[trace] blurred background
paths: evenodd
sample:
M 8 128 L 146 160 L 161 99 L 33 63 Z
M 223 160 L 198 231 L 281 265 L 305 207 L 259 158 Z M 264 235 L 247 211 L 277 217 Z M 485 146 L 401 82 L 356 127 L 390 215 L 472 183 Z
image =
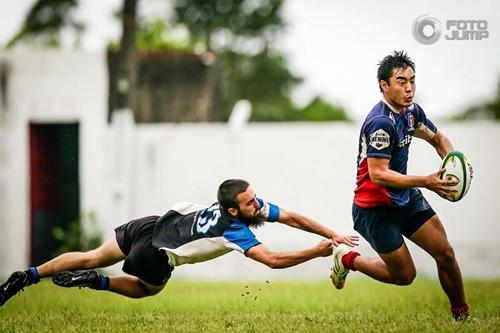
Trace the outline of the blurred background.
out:
M 465 199 L 453 204 L 425 190 L 425 195 L 443 220 L 466 278 L 498 278 L 500 274 L 500 211 L 500 176 L 497 170 L 500 135 L 500 2 L 481 0 L 475 2 L 423 1 L 406 6 L 399 1 L 366 2 L 247 0 L 19 0 L 0 4 L 0 275 L 45 261 L 64 251 L 89 249 L 114 236 L 114 227 L 143 215 L 162 214 L 177 201 L 215 202 L 217 185 L 226 178 L 242 178 L 250 180 L 258 195 L 285 208 L 299 211 L 342 233 L 353 233 L 351 215 L 359 129 L 365 116 L 381 98 L 376 78 L 377 62 L 394 50 L 406 50 L 416 64 L 417 86 L 416 100 L 458 149 L 466 153 L 476 170 L 471 188 Z M 232 252 L 211 262 L 177 267 L 176 276 L 182 278 L 219 279 L 328 278 L 329 258 L 317 259 L 286 270 L 274 271 Z M 271 223 L 254 232 L 272 250 L 293 250 L 314 245 L 319 237 Z M 440 159 L 430 146 L 415 139 L 410 157 L 409 174 L 428 174 L 438 169 Z M 428 255 L 409 244 L 420 274 L 436 278 L 435 265 Z M 364 239 L 359 247 L 363 253 L 374 254 Z

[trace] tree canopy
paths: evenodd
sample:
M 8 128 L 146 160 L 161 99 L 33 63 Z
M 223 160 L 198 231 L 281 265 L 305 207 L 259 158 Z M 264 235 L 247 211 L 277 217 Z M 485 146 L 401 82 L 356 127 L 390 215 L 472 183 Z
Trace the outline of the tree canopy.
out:
M 37 0 L 28 12 L 21 27 L 17 33 L 11 38 L 7 44 L 8 49 L 21 42 L 43 46 L 59 47 L 61 42 L 61 31 L 65 28 L 71 28 L 76 34 L 76 44 L 79 40 L 79 36 L 84 32 L 84 25 L 76 19 L 73 14 L 78 4 L 78 0 Z
M 455 120 L 481 119 L 493 119 L 499 122 L 500 118 L 500 80 L 497 86 L 496 95 L 492 98 L 476 105 L 474 105 L 468 108 L 463 112 L 452 118 Z
M 253 105 L 252 121 L 304 121 L 348 120 L 347 116 L 342 108 L 330 104 L 318 96 L 305 108 L 301 110 L 293 102 L 291 97 L 293 90 L 303 80 L 290 70 L 285 57 L 274 45 L 276 41 L 286 28 L 282 14 L 283 0 L 173 0 L 173 17 L 169 18 L 172 28 L 183 27 L 189 32 L 187 41 L 178 41 L 171 38 L 165 20 L 139 21 L 136 14 L 136 6 L 139 0 L 123 0 L 122 20 L 123 32 L 121 42 L 115 43 L 113 47 L 120 52 L 120 74 L 116 83 L 123 95 L 119 104 L 126 108 L 133 104 L 137 65 L 136 50 L 180 50 L 194 52 L 200 50 L 213 55 L 216 60 L 213 64 L 219 74 L 220 84 L 220 106 L 223 119 L 227 119 L 235 102 L 241 99 L 248 99 Z M 46 46 L 60 46 L 61 30 L 68 28 L 75 30 L 78 35 L 83 32 L 84 26 L 74 18 L 74 11 L 79 4 L 79 0 L 37 0 L 29 12 L 20 30 L 9 42 L 9 47 L 21 42 L 31 43 Z

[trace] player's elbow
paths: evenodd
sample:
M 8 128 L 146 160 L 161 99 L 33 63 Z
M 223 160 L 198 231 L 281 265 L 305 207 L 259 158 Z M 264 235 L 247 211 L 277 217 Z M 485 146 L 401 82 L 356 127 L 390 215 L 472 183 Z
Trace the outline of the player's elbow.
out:
M 265 264 L 267 265 L 267 266 L 272 269 L 278 269 L 282 268 L 280 264 L 277 260 L 271 260 Z
M 374 184 L 383 186 L 385 183 L 385 174 L 383 171 L 375 170 L 371 170 L 370 169 L 369 174 L 371 180 Z
M 270 256 L 269 256 L 265 263 L 269 268 L 274 269 L 280 269 L 285 267 L 283 264 L 282 260 L 280 260 L 279 256 L 278 256 L 274 254 Z
M 268 264 L 267 262 L 267 266 L 272 269 L 277 269 L 281 268 L 278 263 L 273 262 L 269 262 Z

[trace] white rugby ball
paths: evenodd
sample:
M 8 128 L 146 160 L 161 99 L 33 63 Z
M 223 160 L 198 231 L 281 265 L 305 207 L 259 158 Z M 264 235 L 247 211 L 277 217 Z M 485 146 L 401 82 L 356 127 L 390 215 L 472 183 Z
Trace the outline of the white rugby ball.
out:
M 445 156 L 441 164 L 441 169 L 446 169 L 446 171 L 441 175 L 441 179 L 455 180 L 459 183 L 452 187 L 456 192 L 452 194 L 445 196 L 446 199 L 452 202 L 455 202 L 460 200 L 465 196 L 468 191 L 470 187 L 473 176 L 473 169 L 466 156 L 462 152 L 458 151 L 452 151 Z

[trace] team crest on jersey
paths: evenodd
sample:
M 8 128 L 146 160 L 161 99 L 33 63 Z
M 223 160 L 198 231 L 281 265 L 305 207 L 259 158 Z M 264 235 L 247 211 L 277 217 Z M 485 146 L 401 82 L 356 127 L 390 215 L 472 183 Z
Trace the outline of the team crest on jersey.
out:
M 415 121 L 414 116 L 411 112 L 408 112 L 407 115 L 407 123 L 410 130 L 413 130 L 414 128 Z
M 373 132 L 370 136 L 369 141 L 369 145 L 379 150 L 389 147 L 390 143 L 390 138 L 389 134 L 382 129 L 378 129 L 377 131 Z

